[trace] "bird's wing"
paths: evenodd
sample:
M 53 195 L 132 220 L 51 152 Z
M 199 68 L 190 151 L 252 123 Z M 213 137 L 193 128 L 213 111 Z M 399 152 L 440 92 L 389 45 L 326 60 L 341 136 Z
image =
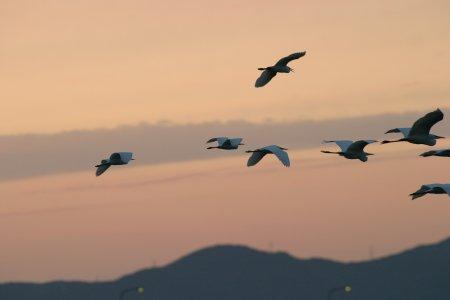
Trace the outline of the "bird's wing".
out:
M 242 141 L 244 139 L 240 138 L 234 138 L 229 140 L 231 141 L 230 142 L 232 146 L 237 146 L 235 147 L 239 146 L 239 145 Z
M 284 166 L 288 167 L 290 166 L 290 162 L 289 157 L 287 152 L 283 150 L 278 146 L 274 145 L 270 146 L 269 146 L 262 148 L 272 153 L 277 156 L 278 159 L 282 162 Z
M 429 134 L 431 127 L 440 121 L 443 120 L 444 115 L 440 109 L 435 110 L 435 111 L 428 113 L 424 116 L 416 121 L 413 125 L 410 132 L 411 135 L 425 134 Z
M 253 152 L 251 156 L 249 158 L 247 164 L 248 167 L 256 165 L 267 153 L 265 152 Z
M 217 140 L 217 138 L 213 138 L 209 139 L 206 143 L 210 143 L 218 141 Z
M 100 165 L 97 167 L 96 174 L 97 177 L 104 173 L 110 166 L 109 164 L 104 164 Z
M 368 145 L 369 144 L 376 142 L 375 140 L 358 140 L 351 144 L 347 149 L 347 151 L 355 152 L 359 152 L 363 151 L 364 147 Z
M 302 52 L 294 53 L 288 56 L 282 58 L 274 65 L 279 66 L 286 66 L 290 61 L 298 59 L 306 54 L 306 51 Z
M 402 133 L 404 137 L 407 137 L 409 135 L 411 128 L 395 128 L 390 130 L 389 130 L 384 134 L 391 133 Z
M 349 140 L 343 140 L 329 141 L 325 140 L 324 143 L 336 143 L 340 148 L 342 152 L 348 151 L 347 150 L 353 143 L 353 141 Z
M 263 71 L 260 76 L 256 81 L 255 83 L 255 87 L 261 87 L 267 84 L 272 78 L 276 76 L 276 72 L 269 69 L 267 69 Z
M 120 159 L 121 159 L 123 163 L 127 163 L 132 159 L 133 153 L 129 152 L 119 152 L 118 154 L 120 155 Z
M 228 138 L 229 137 L 214 137 L 216 138 L 212 138 L 207 141 L 207 143 L 218 142 L 219 146 L 223 144 Z

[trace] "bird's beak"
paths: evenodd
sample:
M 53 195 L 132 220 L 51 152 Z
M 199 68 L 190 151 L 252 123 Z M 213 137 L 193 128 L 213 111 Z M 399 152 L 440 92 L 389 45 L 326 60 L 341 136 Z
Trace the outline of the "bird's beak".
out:
M 131 160 L 136 160 L 133 158 L 131 158 Z
M 286 148 L 280 147 L 280 149 L 285 150 L 289 150 Z
M 444 139 L 446 137 L 439 136 L 435 136 L 436 139 Z
M 239 143 L 239 145 L 246 145 L 243 143 Z
M 409 196 L 413 197 L 412 198 L 411 200 L 414 200 L 420 197 L 424 196 L 425 195 L 416 192 L 415 193 L 411 193 Z
M 295 74 L 295 70 L 292 68 L 291 67 L 291 72 L 294 72 Z

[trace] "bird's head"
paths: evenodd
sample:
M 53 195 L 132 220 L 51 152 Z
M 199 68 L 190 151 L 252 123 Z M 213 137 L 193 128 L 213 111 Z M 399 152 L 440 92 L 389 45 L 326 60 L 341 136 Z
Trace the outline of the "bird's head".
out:
M 425 152 L 421 154 L 420 155 L 420 156 L 425 157 L 427 157 L 432 156 L 436 154 L 436 151 L 432 150 Z

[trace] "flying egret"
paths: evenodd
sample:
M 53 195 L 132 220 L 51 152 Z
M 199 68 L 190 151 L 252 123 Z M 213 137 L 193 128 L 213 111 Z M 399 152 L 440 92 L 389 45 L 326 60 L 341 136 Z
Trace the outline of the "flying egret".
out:
M 324 141 L 324 143 L 336 143 L 340 147 L 341 151 L 337 152 L 327 151 L 322 150 L 321 153 L 326 153 L 337 154 L 344 157 L 348 159 L 358 159 L 364 162 L 368 161 L 368 155 L 375 155 L 364 151 L 364 147 L 368 145 L 378 141 L 372 140 L 359 140 L 354 142 L 349 140 L 338 140 L 336 141 Z
M 109 159 L 103 159 L 100 164 L 95 166 L 97 168 L 96 172 L 96 176 L 100 176 L 102 174 L 112 165 L 122 165 L 127 164 L 131 160 L 135 160 L 132 158 L 133 154 L 134 153 L 128 152 L 118 152 L 111 154 L 111 155 Z
M 423 157 L 435 156 L 446 157 L 450 157 L 450 149 L 443 149 L 441 150 L 432 150 L 425 152 L 421 154 L 419 155 Z
M 249 150 L 245 152 L 249 153 L 253 153 L 252 154 L 248 160 L 247 165 L 248 167 L 256 165 L 265 155 L 269 154 L 273 154 L 282 162 L 284 166 L 288 167 L 290 166 L 290 162 L 289 157 L 286 151 L 284 151 L 288 149 L 280 147 L 276 145 L 272 145 L 264 147 L 254 150 Z
M 243 139 L 241 138 L 231 138 L 231 139 L 227 137 L 218 137 L 214 138 L 212 138 L 206 142 L 208 143 L 217 142 L 219 146 L 212 147 L 214 146 L 207 147 L 207 149 L 214 149 L 214 148 L 218 149 L 229 150 L 233 150 L 238 149 L 239 145 L 243 145 L 245 144 L 241 143 Z
M 412 196 L 412 200 L 423 196 L 427 194 L 447 194 L 450 198 L 450 184 L 425 184 L 427 185 L 422 185 L 420 189 L 409 195 Z
M 263 71 L 260 76 L 256 81 L 255 83 L 255 87 L 261 87 L 267 84 L 272 78 L 276 76 L 277 73 L 287 73 L 294 72 L 294 69 L 291 68 L 286 65 L 290 62 L 290 61 L 298 59 L 306 54 L 306 51 L 302 51 L 304 52 L 300 52 L 292 54 L 281 59 L 273 66 L 262 68 L 258 68 L 258 70 Z
M 405 141 L 415 144 L 423 144 L 427 145 L 432 146 L 436 144 L 436 139 L 445 138 L 430 133 L 431 127 L 443 119 L 444 115 L 440 109 L 435 110 L 435 111 L 428 113 L 424 116 L 416 121 L 411 128 L 395 128 L 388 131 L 386 133 L 398 132 L 403 134 L 404 138 L 397 140 L 390 141 L 386 140 L 381 142 L 382 144 Z

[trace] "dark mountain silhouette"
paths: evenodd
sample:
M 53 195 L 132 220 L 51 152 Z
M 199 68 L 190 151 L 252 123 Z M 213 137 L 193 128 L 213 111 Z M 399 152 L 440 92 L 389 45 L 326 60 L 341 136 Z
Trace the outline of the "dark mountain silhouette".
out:
M 63 300 L 103 300 L 118 299 L 119 291 L 130 286 L 140 285 L 145 288 L 145 295 L 129 294 L 125 299 L 190 299 L 203 300 L 240 299 L 244 300 L 285 299 L 326 299 L 327 290 L 333 287 L 350 284 L 353 289 L 351 293 L 335 295 L 333 299 L 396 300 L 441 300 L 450 300 L 450 238 L 437 244 L 418 247 L 398 254 L 366 262 L 352 263 L 343 263 L 320 259 L 301 260 L 282 252 L 272 253 L 259 251 L 241 246 L 218 246 L 202 249 L 161 268 L 146 269 L 110 282 L 55 282 L 43 284 L 17 283 L 0 284 L 0 300 L 7 300 Z

